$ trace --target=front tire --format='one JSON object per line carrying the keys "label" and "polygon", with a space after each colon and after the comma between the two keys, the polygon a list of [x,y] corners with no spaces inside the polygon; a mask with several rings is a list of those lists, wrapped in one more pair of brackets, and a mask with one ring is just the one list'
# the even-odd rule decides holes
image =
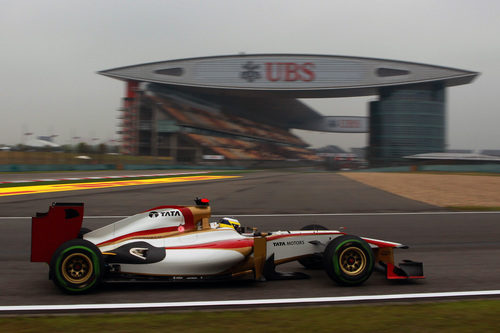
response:
{"label": "front tire", "polygon": [[359,285],[366,281],[370,276],[374,267],[374,257],[372,249],[365,241],[358,237],[350,235],[345,235],[336,238],[329,243],[324,252],[324,264],[325,270],[331,279],[340,285],[347,286],[352,286]]}
{"label": "front tire", "polygon": [[56,286],[66,293],[73,294],[79,294],[88,292],[94,289],[100,284],[102,275],[104,268],[104,262],[100,250],[91,242],[81,239],[73,239],[63,244],[57,249],[52,258],[50,266],[50,275]]}

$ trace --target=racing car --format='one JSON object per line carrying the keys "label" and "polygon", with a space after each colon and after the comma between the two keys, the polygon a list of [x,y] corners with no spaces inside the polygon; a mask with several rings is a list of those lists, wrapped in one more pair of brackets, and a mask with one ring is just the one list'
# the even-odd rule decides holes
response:
{"label": "racing car", "polygon": [[331,279],[339,285],[350,286],[360,285],[369,278],[376,264],[381,264],[387,278],[403,280],[424,278],[422,263],[407,260],[395,266],[393,249],[408,248],[399,243],[349,235],[341,231],[329,230],[319,225],[309,225],[297,231],[284,231],[262,232],[242,227],[238,220],[227,217],[215,222],[210,222],[211,214],[210,201],[205,198],[197,198],[193,206],[161,206],[139,213],[92,231],[82,227],[84,208],[84,203],[52,203],[47,213],[38,213],[32,219],[31,262],[46,262],[49,266],[49,277],[64,293],[77,294],[89,292],[103,282],[126,281],[214,281],[232,279],[274,280],[308,278],[307,274],[300,272],[276,272],[276,265],[298,260],[306,269],[323,268]]}

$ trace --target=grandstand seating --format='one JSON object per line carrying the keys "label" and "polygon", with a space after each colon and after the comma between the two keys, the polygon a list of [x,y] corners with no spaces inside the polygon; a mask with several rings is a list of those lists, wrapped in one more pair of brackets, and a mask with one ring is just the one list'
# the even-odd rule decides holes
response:
{"label": "grandstand seating", "polygon": [[228,159],[249,160],[277,160],[290,159],[313,160],[320,160],[317,156],[305,148],[272,144],[273,143],[265,143],[256,141],[252,142],[233,138],[212,136],[190,133],[186,133],[188,137],[202,146],[207,147]]}
{"label": "grandstand seating", "polygon": [[204,154],[213,154],[220,155],[229,160],[241,160],[276,161],[290,159],[316,161],[320,159],[315,153],[305,148],[307,144],[299,138],[291,134],[288,130],[267,124],[257,122],[209,108],[195,107],[181,101],[150,94],[145,96],[141,103],[144,108],[151,108],[154,104],[160,108],[160,118],[174,120],[181,128],[180,135],[195,145],[204,148]]}

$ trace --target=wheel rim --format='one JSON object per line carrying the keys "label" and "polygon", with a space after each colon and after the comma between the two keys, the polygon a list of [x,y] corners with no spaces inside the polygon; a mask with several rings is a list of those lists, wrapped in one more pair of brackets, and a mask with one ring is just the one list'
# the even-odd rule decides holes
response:
{"label": "wheel rim", "polygon": [[62,272],[64,279],[71,283],[76,284],[82,284],[88,281],[91,277],[93,273],[93,265],[91,259],[87,255],[80,253],[74,253],[65,258],[62,264]]}
{"label": "wheel rim", "polygon": [[339,257],[341,271],[349,276],[353,276],[357,275],[365,269],[367,262],[365,253],[360,249],[356,247],[348,247],[342,251]]}

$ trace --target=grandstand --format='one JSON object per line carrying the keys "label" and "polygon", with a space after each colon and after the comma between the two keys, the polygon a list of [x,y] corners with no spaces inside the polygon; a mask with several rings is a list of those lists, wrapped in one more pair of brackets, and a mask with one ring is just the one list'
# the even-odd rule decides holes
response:
{"label": "grandstand", "polygon": [[278,126],[255,121],[234,114],[239,112],[224,112],[221,107],[197,96],[173,92],[166,88],[150,83],[142,89],[136,88],[136,97],[132,100],[126,97],[122,111],[122,121],[123,153],[130,154],[168,156],[177,162],[198,164],[202,163],[219,164],[257,165],[266,163],[292,160],[297,161],[312,162],[322,160],[315,153],[307,148],[308,144],[285,129]]}
{"label": "grandstand", "polygon": [[[453,68],[385,59],[327,55],[293,54],[238,54],[162,61],[108,69],[98,73],[127,83],[127,90],[122,117],[122,152],[128,154],[144,154],[156,156],[167,156],[175,162],[202,163],[207,160],[216,163],[271,162],[291,160],[311,162],[319,159],[301,139],[290,133],[290,129],[338,133],[369,133],[366,157],[372,166],[409,162],[404,156],[445,151],[446,116],[446,88],[471,83],[480,73]],[[377,95],[379,100],[369,102],[369,117],[339,116],[325,116],[301,102],[301,98],[332,98]]]}

